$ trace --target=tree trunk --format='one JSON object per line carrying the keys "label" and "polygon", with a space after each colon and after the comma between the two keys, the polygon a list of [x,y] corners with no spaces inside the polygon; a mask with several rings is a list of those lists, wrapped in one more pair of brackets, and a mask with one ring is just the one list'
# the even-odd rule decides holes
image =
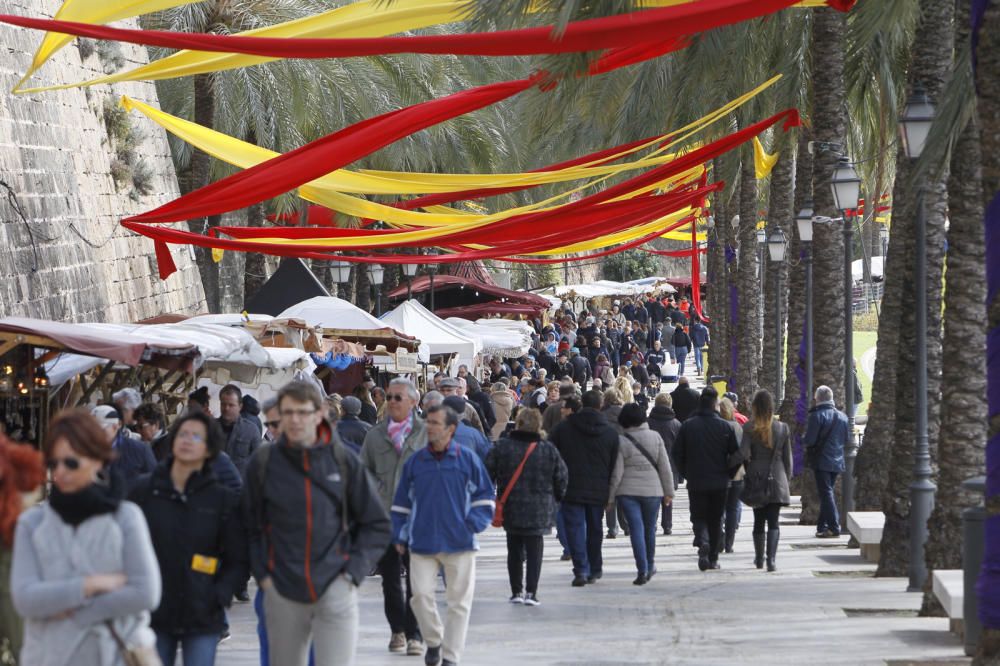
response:
{"label": "tree trunk", "polygon": [[743,158],[740,173],[740,222],[738,230],[739,253],[737,279],[738,306],[737,311],[737,321],[733,332],[737,349],[736,386],[732,388],[739,396],[739,411],[749,415],[752,397],[758,386],[758,376],[761,354],[759,311],[761,294],[758,276],[758,252],[756,236],[757,203],[757,190],[752,150],[748,145],[741,150]]}
{"label": "tree trunk", "polygon": [[371,294],[371,284],[367,269],[367,264],[355,264],[355,269],[352,276],[354,281],[356,297],[354,304],[358,307],[370,313],[373,309],[373,300]]}
{"label": "tree trunk", "polygon": [[[924,589],[923,615],[943,615],[942,609],[931,588],[931,577],[934,569],[961,569],[963,565],[963,509],[979,505],[980,497],[964,490],[962,483],[969,478],[980,475],[985,461],[985,445],[987,434],[986,329],[985,242],[982,222],[981,159],[978,126],[974,120],[963,130],[953,151],[948,185],[949,219],[944,327],[944,348],[953,352],[942,369],[941,429],[938,452],[939,471],[934,510],[928,523],[929,533],[925,554],[929,579]],[[968,30],[960,28],[956,48],[968,48]],[[960,27],[968,26],[968,12],[959,10],[965,17],[955,22]]]}
{"label": "tree trunk", "polygon": [[[212,258],[211,250],[207,248],[195,247],[195,257],[203,283],[208,311],[212,313],[220,313],[220,295],[219,268]],[[194,122],[202,126],[210,128],[214,126],[215,103],[213,78],[209,73],[194,76]],[[198,149],[194,149],[191,158],[192,191],[210,184],[210,156]],[[222,217],[217,215],[189,221],[189,229],[196,233],[202,234],[210,227],[218,226]]]}
{"label": "tree trunk", "polygon": [[[785,349],[785,327],[788,311],[787,307],[789,264],[792,258],[787,245],[785,260],[780,263],[769,262],[765,294],[763,347],[760,385],[772,392],[776,406],[781,404],[782,396],[777,393],[778,376],[783,377]],[[771,173],[770,194],[768,205],[768,236],[776,228],[780,228],[788,242],[795,236],[793,202],[794,145],[786,135],[775,147],[780,156]],[[779,329],[781,333],[780,349],[775,329],[775,309],[780,304]],[[780,370],[776,364],[775,359],[779,354],[781,358]],[[780,283],[780,289],[776,294],[775,287]]]}
{"label": "tree trunk", "polygon": [[729,314],[729,292],[726,277],[726,228],[728,224],[727,208],[724,193],[719,193],[713,200],[713,211],[714,227],[708,231],[707,264],[707,283],[708,281],[706,312],[711,319],[709,324],[711,340],[709,346],[708,375],[728,375],[729,359],[728,354],[729,342],[727,333]]}
{"label": "tree trunk", "polygon": [[[245,256],[243,302],[248,302],[259,290],[267,280],[265,254],[258,252],[246,252]],[[247,209],[247,222],[249,227],[264,227],[264,204],[255,204]],[[253,145],[257,144],[256,132],[252,130],[247,135],[246,140]]]}
{"label": "tree trunk", "polygon": [[[1000,452],[1000,405],[997,401],[1000,389],[997,385],[1000,361],[1000,345],[997,337],[1000,326],[1000,258],[993,252],[987,256],[988,289],[993,295],[987,306],[989,331],[988,372],[991,395],[989,410],[989,441],[987,451],[987,544],[984,554],[984,566],[979,578],[977,593],[981,611],[989,601],[994,604],[991,614],[980,612],[983,631],[974,661],[974,666],[1000,665],[1000,618],[996,612],[995,601],[1000,595],[1000,545],[996,536],[1000,528]],[[983,21],[978,33],[978,68],[976,74],[978,98],[977,108],[981,132],[983,163],[983,194],[987,207],[1000,195],[1000,4],[991,2],[983,10]],[[988,232],[994,240],[1000,234],[993,207]]]}
{"label": "tree trunk", "polygon": [[[914,442],[916,435],[915,410],[915,351],[919,343],[927,348],[928,437],[934,462],[939,420],[939,396],[941,369],[941,284],[943,268],[944,226],[947,215],[947,168],[941,174],[929,173],[923,180],[926,232],[927,285],[915,285],[911,262],[893,269],[903,271],[907,278],[903,288],[903,303],[910,306],[902,309],[896,391],[897,411],[887,486],[883,496],[882,509],[886,516],[877,576],[904,576],[908,571],[910,491],[912,477]],[[922,15],[915,39],[909,76],[910,89],[917,84],[922,85],[932,100],[938,100],[951,71],[954,4],[952,0],[925,0],[921,3]],[[924,341],[916,339],[914,301],[916,288],[925,288],[927,293],[927,335]],[[893,201],[911,198],[910,179],[897,176]],[[915,208],[908,212],[910,228],[915,228]]]}

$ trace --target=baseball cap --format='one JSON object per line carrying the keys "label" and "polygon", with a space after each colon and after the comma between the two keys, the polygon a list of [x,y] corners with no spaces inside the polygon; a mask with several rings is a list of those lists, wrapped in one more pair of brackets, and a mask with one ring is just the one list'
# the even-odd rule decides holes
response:
{"label": "baseball cap", "polygon": [[460,383],[457,378],[451,377],[444,377],[440,382],[440,387],[443,388],[447,387],[452,388],[460,388]]}
{"label": "baseball cap", "polygon": [[93,408],[91,412],[102,427],[107,427],[120,424],[121,420],[121,416],[118,410],[114,406],[108,405],[100,405]]}

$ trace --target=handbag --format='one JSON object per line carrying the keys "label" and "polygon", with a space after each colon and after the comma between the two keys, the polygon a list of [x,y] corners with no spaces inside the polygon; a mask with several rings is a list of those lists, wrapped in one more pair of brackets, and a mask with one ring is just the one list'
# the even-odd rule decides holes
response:
{"label": "handbag", "polygon": [[656,461],[639,443],[636,439],[627,433],[622,433],[634,446],[649,462],[655,469],[657,469],[657,465]]}
{"label": "handbag", "polygon": [[[770,499],[777,495],[777,484],[773,472],[773,466],[778,446],[772,448],[769,464],[766,472],[758,470],[747,474],[744,480],[744,486],[740,496],[740,501],[751,507],[762,507],[769,503]],[[772,431],[776,427],[772,424]]]}
{"label": "handbag", "polygon": [[503,495],[496,504],[492,525],[495,527],[503,527],[504,517],[503,511],[504,506],[512,490],[522,473],[527,460],[537,446],[538,442],[532,442],[529,446],[520,463],[511,478],[506,485]]}
{"label": "handbag", "polygon": [[163,666],[155,647],[151,646],[128,646],[126,642],[114,627],[112,621],[108,620],[104,622],[116,644],[126,666]]}

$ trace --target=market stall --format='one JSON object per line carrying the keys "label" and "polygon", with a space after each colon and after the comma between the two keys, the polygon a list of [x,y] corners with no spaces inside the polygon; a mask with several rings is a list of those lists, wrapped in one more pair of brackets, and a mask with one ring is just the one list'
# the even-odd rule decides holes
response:
{"label": "market stall", "polygon": [[475,368],[482,346],[482,341],[477,335],[466,332],[439,318],[414,300],[410,300],[403,303],[395,309],[383,315],[381,320],[395,329],[418,338],[421,342],[421,346],[431,358],[437,357],[441,368],[450,368],[450,374],[455,374],[459,365],[466,365],[471,369]]}

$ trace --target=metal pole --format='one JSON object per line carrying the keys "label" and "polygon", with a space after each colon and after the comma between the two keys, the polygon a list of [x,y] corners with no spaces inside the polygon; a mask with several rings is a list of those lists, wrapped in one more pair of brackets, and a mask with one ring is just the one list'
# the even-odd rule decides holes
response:
{"label": "metal pole", "polygon": [[849,424],[848,437],[845,448],[845,470],[842,486],[842,499],[843,509],[841,513],[842,531],[846,531],[847,514],[854,510],[854,465],[857,454],[857,445],[854,432],[855,426],[853,351],[853,279],[852,270],[853,248],[853,221],[845,212],[843,216],[844,253],[845,333],[844,405]]}
{"label": "metal pole", "polygon": [[429,281],[430,303],[430,309],[432,313],[435,309],[434,290],[434,272],[429,272]]}
{"label": "metal pole", "polygon": [[375,285],[376,297],[376,317],[380,317],[382,313],[381,310],[381,290],[380,285]]}
{"label": "metal pole", "polygon": [[927,309],[926,220],[923,185],[920,187],[917,202],[916,238],[916,260],[914,276],[916,319],[916,345],[915,370],[916,376],[915,417],[915,436],[913,481],[910,486],[910,536],[909,591],[921,591],[927,578],[927,572],[924,554],[928,533],[927,522],[933,509],[936,486],[931,482],[931,475],[928,434],[927,378]]}
{"label": "metal pole", "polygon": [[407,281],[407,299],[408,301],[412,299],[412,278],[408,276]]}
{"label": "metal pole", "polygon": [[811,404],[813,399],[814,383],[813,373],[814,369],[813,324],[813,285],[812,262],[811,241],[805,243],[806,251],[805,263],[806,277],[806,371],[807,409]]}
{"label": "metal pole", "polygon": [[780,267],[777,263],[773,266],[775,274],[775,339],[776,343],[775,356],[775,389],[774,402],[777,406],[781,403],[782,383],[782,355],[783,351],[782,344],[781,315],[781,272]]}
{"label": "metal pole", "polygon": [[[758,284],[762,297],[765,290],[765,247],[766,243],[762,244],[758,242]],[[764,297],[759,298],[759,306],[756,313],[760,337],[762,340],[764,333]]]}

